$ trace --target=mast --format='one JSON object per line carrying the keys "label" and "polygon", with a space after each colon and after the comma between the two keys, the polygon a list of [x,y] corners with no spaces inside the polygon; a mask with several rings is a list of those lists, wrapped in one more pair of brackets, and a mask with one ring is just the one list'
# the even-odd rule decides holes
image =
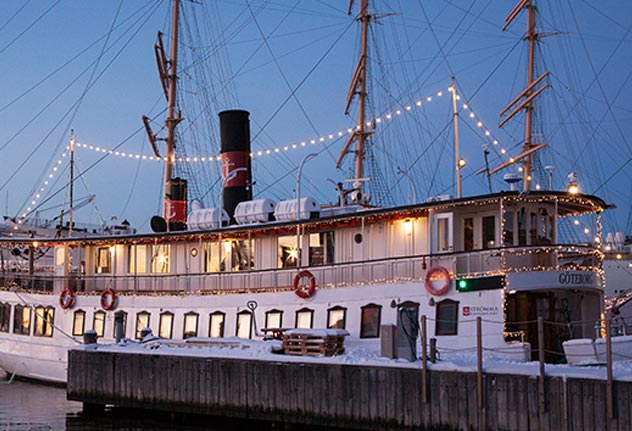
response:
{"label": "mast", "polygon": [[[534,109],[533,100],[549,86],[549,82],[536,89],[536,88],[549,74],[548,70],[535,79],[535,48],[539,35],[536,30],[536,11],[535,0],[520,0],[506,18],[502,30],[503,32],[523,9],[527,9],[527,18],[525,38],[529,44],[527,82],[527,87],[503,109],[500,114],[502,116],[518,103],[518,105],[501,120],[498,126],[500,128],[516,114],[525,109],[525,131],[523,149],[521,154],[513,158],[512,164],[519,160],[523,160],[523,178],[524,192],[531,189],[533,166],[532,155],[540,149],[545,147],[545,144],[533,145],[533,117]],[[500,167],[488,171],[488,176],[497,171]],[[508,165],[503,163],[503,167]]]}
{"label": "mast", "polygon": [[74,161],[75,139],[74,130],[71,130],[70,148],[69,177],[70,188],[69,189],[69,222],[68,237],[72,239],[73,225],[73,210],[74,188]]}
{"label": "mast", "polygon": [[[366,86],[367,78],[366,76],[367,62],[368,33],[371,16],[368,12],[368,8],[369,0],[360,0],[358,19],[361,23],[361,45],[360,56],[348,91],[345,111],[345,115],[349,115],[349,107],[355,95],[358,95],[358,103],[357,126],[344,145],[337,162],[336,167],[339,168],[344,157],[349,151],[350,145],[355,141],[356,145],[355,154],[355,178],[359,184],[356,192],[353,196],[362,196],[362,180],[364,177],[364,168],[365,144],[367,137],[373,132],[365,130],[366,124],[366,108],[367,90]],[[349,0],[348,14],[350,15],[354,0]]]}
{"label": "mast", "polygon": [[178,30],[179,8],[180,0],[173,0],[173,4],[171,34],[171,46],[170,59],[168,63],[169,70],[168,75],[168,108],[167,117],[165,121],[166,129],[166,146],[165,163],[163,187],[163,216],[165,219],[169,218],[167,201],[170,199],[170,186],[175,158],[174,152],[175,148],[175,129],[177,125],[181,120],[180,115],[176,116],[176,94],[177,72],[178,34]]}
{"label": "mast", "polygon": [[452,83],[451,87],[452,97],[453,112],[454,134],[455,144],[454,142],[455,158],[456,171],[457,193],[457,198],[461,198],[462,194],[462,185],[461,168],[463,167],[460,156],[459,141],[458,116],[456,100],[456,88],[455,79],[456,78],[452,77]]}

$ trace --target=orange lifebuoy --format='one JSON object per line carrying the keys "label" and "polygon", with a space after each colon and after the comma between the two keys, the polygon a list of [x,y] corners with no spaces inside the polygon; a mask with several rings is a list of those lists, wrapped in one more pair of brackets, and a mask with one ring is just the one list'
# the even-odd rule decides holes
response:
{"label": "orange lifebuoy", "polygon": [[[313,274],[307,270],[303,270],[298,273],[294,278],[293,283],[293,288],[296,295],[303,299],[307,299],[313,296],[316,290],[316,282],[315,278]],[[309,278],[308,279],[309,285],[307,289],[299,286],[300,280],[305,277]]]}
{"label": "orange lifebuoy", "polygon": [[100,302],[103,309],[107,311],[113,310],[116,306],[117,302],[117,296],[115,292],[112,288],[107,288],[101,293],[101,297]]}
{"label": "orange lifebuoy", "polygon": [[[440,296],[445,295],[448,291],[450,286],[451,278],[452,278],[450,272],[444,267],[440,266],[436,266],[429,269],[426,275],[425,282],[425,287],[428,292],[432,295],[436,296]],[[443,285],[438,288],[434,287],[433,281],[442,279],[445,281]]]}
{"label": "orange lifebuoy", "polygon": [[68,287],[64,289],[63,289],[61,293],[60,294],[59,302],[62,309],[67,309],[72,308],[75,302],[75,295],[73,291]]}

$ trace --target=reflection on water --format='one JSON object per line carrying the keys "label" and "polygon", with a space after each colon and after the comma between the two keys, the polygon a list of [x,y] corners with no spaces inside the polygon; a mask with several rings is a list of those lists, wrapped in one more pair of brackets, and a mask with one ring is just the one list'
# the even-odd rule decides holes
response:
{"label": "reflection on water", "polygon": [[[5,381],[0,381],[0,431],[64,431],[85,431],[102,430],[119,431],[174,430],[195,431],[200,430],[223,431],[255,430],[259,431],[296,429],[301,431],[314,430],[325,431],[325,428],[298,426],[291,427],[286,424],[279,424],[223,419],[208,416],[174,415],[163,413],[122,409],[109,409],[99,414],[83,414],[81,403],[66,400],[66,393],[64,388],[24,382],[15,380],[10,385]],[[0,380],[6,376],[0,369]]]}

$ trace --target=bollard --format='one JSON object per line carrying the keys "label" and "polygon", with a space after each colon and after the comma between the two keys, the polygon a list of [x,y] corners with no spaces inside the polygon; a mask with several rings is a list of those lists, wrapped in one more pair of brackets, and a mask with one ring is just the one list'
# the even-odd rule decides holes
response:
{"label": "bollard", "polygon": [[437,359],[437,350],[436,345],[437,341],[436,338],[430,338],[430,360],[432,363],[436,363]]}
{"label": "bollard", "polygon": [[121,311],[118,311],[114,313],[115,328],[115,339],[116,343],[119,343],[124,337],[123,329],[124,319],[125,313]]}
{"label": "bollard", "polygon": [[84,344],[96,344],[97,342],[97,335],[96,331],[91,329],[92,330],[86,330],[83,335],[83,340]]}

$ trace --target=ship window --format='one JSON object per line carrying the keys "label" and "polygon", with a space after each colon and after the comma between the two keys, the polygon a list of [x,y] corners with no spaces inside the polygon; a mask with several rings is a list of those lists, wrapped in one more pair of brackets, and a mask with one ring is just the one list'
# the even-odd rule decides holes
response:
{"label": "ship window", "polygon": [[495,218],[497,217],[493,216],[486,216],[482,218],[482,231],[483,249],[488,249],[493,248],[497,246],[496,241],[496,229]]}
{"label": "ship window", "polygon": [[309,235],[309,265],[312,266],[327,265],[333,263],[334,249],[334,233],[330,231],[326,232],[314,233]]}
{"label": "ship window", "polygon": [[331,329],[345,329],[346,321],[346,313],[347,309],[343,307],[339,306],[334,306],[328,310],[328,314],[327,327]]}
{"label": "ship window", "polygon": [[468,217],[463,219],[463,251],[470,251],[474,249],[474,221],[473,217]]}
{"label": "ship window", "polygon": [[304,308],[296,311],[296,323],[294,327],[304,329],[311,329],[313,324],[313,319],[314,311],[308,308]]}
{"label": "ship window", "polygon": [[93,329],[96,333],[97,337],[102,338],[104,337],[105,323],[105,312],[101,311],[95,311],[93,317]]}
{"label": "ship window", "polygon": [[151,265],[151,273],[170,273],[170,244],[157,244],[152,246]]}
{"label": "ship window", "polygon": [[450,244],[449,237],[449,218],[436,218],[437,226],[437,251],[442,252],[449,251]]}
{"label": "ship window", "polygon": [[271,310],[266,312],[266,316],[265,325],[266,328],[281,328],[282,324],[282,316],[283,312],[279,310]]}
{"label": "ship window", "polygon": [[97,274],[106,273],[111,273],[112,271],[111,262],[112,264],[112,257],[114,253],[115,248],[113,247],[97,247],[96,252],[95,271]]}
{"label": "ship window", "polygon": [[173,331],[173,322],[174,314],[170,312],[164,312],[160,314],[158,336],[167,339],[171,339]]}
{"label": "ship window", "polygon": [[219,244],[216,242],[212,243],[205,243],[203,248],[204,252],[204,272],[219,272]]}
{"label": "ship window", "polygon": [[147,272],[147,245],[129,245],[128,248],[128,273],[135,274],[135,273],[142,274]]}
{"label": "ship window", "polygon": [[10,318],[11,307],[10,304],[6,303],[0,303],[0,332],[9,332]]}
{"label": "ship window", "polygon": [[54,307],[47,307],[39,306],[35,308],[35,313],[34,336],[49,337],[53,337],[54,311]]}
{"label": "ship window", "polygon": [[439,336],[442,335],[457,335],[458,309],[459,302],[447,299],[436,303],[436,320],[435,335]]}
{"label": "ship window", "polygon": [[251,240],[239,240],[230,240],[224,241],[224,253],[220,267],[221,271],[245,271],[255,269],[255,265],[252,254]]}
{"label": "ship window", "polygon": [[243,338],[247,339],[251,338],[252,320],[252,314],[249,310],[245,310],[237,313],[237,320],[236,337]]}
{"label": "ship window", "polygon": [[65,247],[58,247],[56,248],[55,249],[55,265],[58,266],[63,266],[65,262],[65,255],[66,251]]}
{"label": "ship window", "polygon": [[184,320],[183,339],[185,339],[193,337],[197,337],[198,331],[198,325],[199,317],[198,313],[193,312],[189,312],[184,315]]}
{"label": "ship window", "polygon": [[76,310],[73,315],[73,323],[72,336],[81,336],[84,334],[85,326],[85,317],[86,313],[82,310]]}
{"label": "ship window", "polygon": [[379,337],[379,333],[381,314],[381,306],[376,304],[369,304],[361,307],[361,319],[360,338],[375,338]]}
{"label": "ship window", "polygon": [[278,268],[288,268],[297,266],[298,257],[297,242],[296,236],[292,235],[293,236],[284,236],[278,237]]}
{"label": "ship window", "polygon": [[21,305],[16,305],[14,311],[13,333],[23,335],[30,335],[31,311],[30,307]]}
{"label": "ship window", "polygon": [[543,245],[551,244],[553,241],[553,236],[552,217],[548,216],[548,211],[544,208],[539,208],[538,244]]}
{"label": "ship window", "polygon": [[209,333],[209,337],[214,338],[220,338],[224,337],[224,333],[225,313],[217,311],[211,314],[210,316]]}
{"label": "ship window", "polygon": [[136,331],[135,335],[136,339],[141,339],[141,331],[145,328],[149,328],[150,322],[150,313],[145,311],[143,311],[136,314],[136,326],[135,331]]}
{"label": "ship window", "polygon": [[530,212],[529,217],[529,244],[532,245],[537,245],[537,214],[534,212]]}
{"label": "ship window", "polygon": [[525,208],[521,208],[517,213],[518,236],[518,246],[526,246],[526,212]]}
{"label": "ship window", "polygon": [[126,337],[127,317],[127,313],[123,311],[117,311],[115,314],[115,322],[113,326],[113,339],[116,339],[117,335],[116,332],[116,314],[119,313],[122,315],[122,335],[121,333],[122,339]]}
{"label": "ship window", "polygon": [[514,211],[506,211],[503,215],[503,242],[504,246],[514,246]]}

